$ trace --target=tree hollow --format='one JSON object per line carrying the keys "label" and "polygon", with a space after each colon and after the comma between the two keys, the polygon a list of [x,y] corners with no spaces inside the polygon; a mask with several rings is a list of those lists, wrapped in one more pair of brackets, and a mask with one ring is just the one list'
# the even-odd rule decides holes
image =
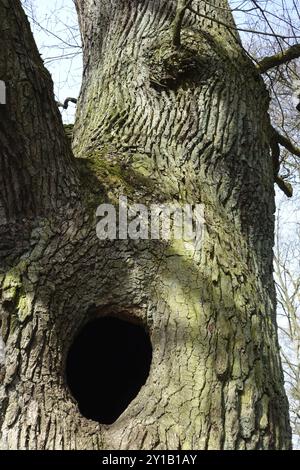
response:
{"label": "tree hollow", "polygon": [[152,356],[152,348],[150,339],[148,334],[142,326],[114,317],[103,317],[91,321],[84,326],[75,339],[68,352],[66,364],[66,375],[67,383],[72,394],[78,403],[81,414],[87,418],[105,424],[112,424],[123,412],[138,393],[140,389],[145,383],[149,374]]}

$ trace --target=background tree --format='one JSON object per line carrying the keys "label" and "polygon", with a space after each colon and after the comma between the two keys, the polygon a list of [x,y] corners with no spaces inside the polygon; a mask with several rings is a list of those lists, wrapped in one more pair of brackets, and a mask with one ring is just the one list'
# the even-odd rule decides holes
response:
{"label": "background tree", "polygon": [[299,354],[300,327],[299,304],[299,237],[299,214],[294,214],[294,224],[288,216],[292,211],[286,212],[285,208],[287,204],[281,203],[278,208],[277,223],[276,250],[275,255],[275,275],[277,290],[279,334],[287,394],[289,399],[292,431],[294,448],[299,448],[300,418],[299,408],[300,406],[300,384],[299,379],[300,375]]}
{"label": "background tree", "polygon": [[[274,139],[268,116],[269,97],[260,75],[260,65],[254,64],[243,49],[226,1],[188,3],[180,30],[180,42],[173,40],[178,2],[122,2],[89,4],[82,0],[76,1],[82,38],[84,58],[84,75],[74,132],[74,159],[71,155],[53,97],[51,81],[41,62],[19,2],[10,7],[6,0],[0,0],[0,11],[4,20],[1,32],[8,54],[0,62],[0,71],[8,86],[8,105],[0,111],[1,181],[2,288],[2,336],[6,347],[3,368],[1,428],[3,446],[10,448],[117,448],[278,449],[290,447],[290,432],[276,332],[274,283],[272,277],[274,214],[274,167],[269,149]],[[82,418],[69,392],[63,372],[67,351],[76,332],[93,315],[101,315],[112,313],[142,322],[152,335],[153,359],[148,382],[118,421],[108,428]],[[95,206],[103,200],[112,201],[125,192],[132,201],[154,202],[201,203],[205,206],[205,232],[200,252],[183,242],[131,241],[98,242],[95,231]]]}

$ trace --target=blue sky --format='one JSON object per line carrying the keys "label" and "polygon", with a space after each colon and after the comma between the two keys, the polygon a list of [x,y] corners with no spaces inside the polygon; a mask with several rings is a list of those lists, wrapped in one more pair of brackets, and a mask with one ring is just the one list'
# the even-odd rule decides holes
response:
{"label": "blue sky", "polygon": [[[52,76],[54,84],[54,90],[57,101],[63,101],[68,97],[78,97],[80,89],[82,69],[81,53],[76,11],[72,0],[23,0],[27,14],[30,20],[33,33],[43,59]],[[62,110],[63,119],[65,123],[73,122],[75,113],[75,105],[70,102],[68,110]]]}

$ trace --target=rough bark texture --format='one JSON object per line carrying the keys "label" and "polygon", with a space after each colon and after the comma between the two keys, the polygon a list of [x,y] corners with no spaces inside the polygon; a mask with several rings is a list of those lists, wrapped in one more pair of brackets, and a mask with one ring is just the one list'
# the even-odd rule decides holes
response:
{"label": "rough bark texture", "polygon": [[1,53],[0,72],[1,79],[5,81],[7,89],[7,105],[0,106],[0,135],[1,149],[0,172],[0,229],[1,245],[0,252],[3,256],[8,254],[17,255],[24,247],[24,240],[29,234],[34,219],[52,211],[56,211],[67,204],[71,205],[78,187],[74,170],[70,164],[71,154],[64,135],[58,110],[53,99],[53,88],[50,74],[45,68],[35,45],[29,25],[18,2],[2,0],[0,4],[0,39],[3,46]]}
{"label": "rough bark texture", "polygon": [[[185,17],[181,38],[182,48],[176,52],[171,47],[176,1],[162,0],[100,1],[76,0],[84,48],[84,75],[75,128],[74,159],[69,155],[51,96],[51,84],[38,56],[19,4],[8,10],[8,0],[0,0],[0,11],[10,29],[1,28],[8,42],[15,40],[16,30],[22,31],[22,41],[0,65],[25,76],[32,85],[28,92],[18,87],[18,101],[11,95],[5,112],[21,113],[12,126],[0,117],[1,175],[10,189],[20,181],[19,158],[24,166],[24,175],[34,168],[54,187],[48,190],[30,179],[28,194],[37,209],[50,208],[46,218],[43,210],[30,229],[30,241],[17,256],[7,256],[1,274],[2,302],[1,330],[5,346],[5,361],[1,368],[1,448],[47,449],[285,449],[290,447],[290,432],[276,330],[274,285],[272,275],[274,216],[273,168],[268,145],[268,95],[255,67],[243,53],[237,35],[215,22],[189,12]],[[106,426],[82,418],[67,388],[64,375],[65,358],[71,341],[82,325],[92,317],[109,314],[140,320],[151,333],[153,357],[149,378],[139,394],[114,424]],[[96,236],[95,206],[103,201],[115,201],[119,194],[127,194],[130,200],[138,202],[202,203],[205,208],[205,228],[200,251],[185,241],[99,241]],[[227,1],[205,2],[194,0],[193,8],[200,13],[233,25]],[[5,224],[13,222],[17,208],[28,218],[27,208],[16,202],[10,204],[5,192],[1,199]],[[58,194],[67,194],[79,173],[81,178],[74,197],[78,204],[67,204]],[[29,148],[25,153],[14,140],[16,127]],[[46,99],[52,115],[47,114],[38,87],[45,82]],[[27,62],[39,65],[33,82]],[[51,210],[59,199],[64,212]]]}

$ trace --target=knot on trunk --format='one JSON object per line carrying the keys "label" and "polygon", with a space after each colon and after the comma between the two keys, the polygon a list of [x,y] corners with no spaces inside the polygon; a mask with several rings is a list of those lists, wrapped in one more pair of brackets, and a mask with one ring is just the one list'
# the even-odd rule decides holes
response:
{"label": "knot on trunk", "polygon": [[175,48],[172,44],[169,38],[165,38],[157,43],[148,53],[146,58],[149,69],[149,77],[151,86],[159,91],[166,89],[170,89],[175,90],[185,84],[188,86],[198,85],[206,82],[211,75],[219,68],[217,64],[220,60],[212,48],[208,46],[207,41],[202,34],[199,42],[199,34],[196,36],[187,32],[183,39],[185,43],[179,48]]}

